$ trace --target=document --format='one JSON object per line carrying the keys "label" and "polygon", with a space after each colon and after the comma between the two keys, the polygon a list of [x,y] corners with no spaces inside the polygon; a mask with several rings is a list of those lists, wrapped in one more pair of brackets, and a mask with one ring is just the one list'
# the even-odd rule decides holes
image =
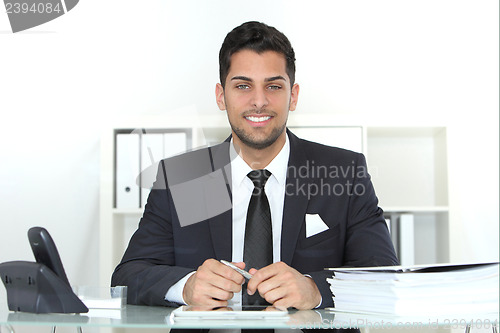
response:
{"label": "document", "polygon": [[140,165],[139,158],[139,135],[136,133],[131,133],[127,134],[117,134],[116,139],[116,208],[127,209],[139,208],[140,200],[140,189],[137,183],[137,178],[139,174],[139,169]]}
{"label": "document", "polygon": [[146,203],[157,174],[159,162],[164,158],[168,158],[187,151],[187,132],[169,132],[165,133],[161,132],[154,132],[152,133],[146,133],[142,134],[140,156],[141,154],[141,208],[143,208]]}
{"label": "document", "polygon": [[415,242],[414,229],[414,214],[401,214],[399,217],[399,222],[398,229],[399,239],[398,243],[400,263],[404,265],[414,265],[415,261],[415,255],[414,251],[415,247],[414,242]]}
{"label": "document", "polygon": [[427,316],[484,313],[499,313],[499,263],[484,263],[482,264],[394,266],[354,268],[332,268],[332,278],[326,279],[329,283],[336,310],[371,314],[414,315],[423,315]]}

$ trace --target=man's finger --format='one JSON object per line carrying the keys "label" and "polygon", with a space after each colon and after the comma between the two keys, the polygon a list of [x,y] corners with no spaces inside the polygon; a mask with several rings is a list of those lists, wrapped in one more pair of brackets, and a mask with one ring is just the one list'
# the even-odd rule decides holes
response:
{"label": "man's finger", "polygon": [[222,276],[218,275],[214,275],[214,276],[208,283],[214,287],[221,290],[228,292],[232,292],[235,293],[240,291],[241,289],[241,284],[239,284]]}
{"label": "man's finger", "polygon": [[286,298],[287,294],[287,292],[286,288],[274,288],[266,292],[261,291],[260,285],[258,289],[260,294],[268,303],[275,305],[274,304],[275,302],[281,299]]}
{"label": "man's finger", "polygon": [[[245,280],[243,276],[238,272],[232,268],[226,265],[219,262],[217,262],[217,266],[211,268],[214,269],[214,273],[224,278],[233,282],[238,285],[242,285],[243,284]],[[245,264],[243,263],[236,263],[235,265],[240,268],[243,269]]]}
{"label": "man's finger", "polygon": [[262,295],[266,295],[269,292],[278,288],[282,287],[284,283],[275,275],[274,275],[258,284],[257,287],[258,292]]}
{"label": "man's finger", "polygon": [[258,270],[252,269],[251,268],[250,272],[253,276],[249,281],[247,286],[247,290],[250,295],[254,294],[256,292],[257,288],[262,282],[267,280],[279,273],[279,266],[277,262],[273,264],[269,265]]}

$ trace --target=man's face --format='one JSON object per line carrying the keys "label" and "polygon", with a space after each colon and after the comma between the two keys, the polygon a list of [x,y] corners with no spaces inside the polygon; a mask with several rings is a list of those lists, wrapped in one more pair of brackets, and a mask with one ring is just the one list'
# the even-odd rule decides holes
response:
{"label": "man's face", "polygon": [[295,110],[298,97],[299,87],[295,84],[291,89],[289,77],[286,72],[286,62],[283,55],[273,51],[266,51],[260,54],[250,50],[242,50],[231,55],[231,65],[226,80],[224,89],[218,83],[216,89],[217,104],[221,110],[226,110],[233,133],[233,139],[237,145],[243,145],[256,149],[263,149],[273,145],[284,145],[286,133],[285,129],[289,110]]}

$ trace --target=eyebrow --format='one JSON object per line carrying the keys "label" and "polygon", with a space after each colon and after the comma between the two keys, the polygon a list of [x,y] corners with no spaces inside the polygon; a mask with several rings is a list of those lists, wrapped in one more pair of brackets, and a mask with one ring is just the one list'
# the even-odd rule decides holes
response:
{"label": "eyebrow", "polygon": [[279,75],[276,76],[268,78],[265,79],[266,82],[270,82],[278,80],[281,80],[286,81],[286,80],[283,76]]}
{"label": "eyebrow", "polygon": [[[281,80],[286,81],[286,80],[283,76],[279,75],[271,77],[265,79],[264,81],[266,82],[270,82],[278,80]],[[254,81],[250,78],[245,76],[235,76],[230,79],[232,80],[241,80],[251,82],[253,82]]]}

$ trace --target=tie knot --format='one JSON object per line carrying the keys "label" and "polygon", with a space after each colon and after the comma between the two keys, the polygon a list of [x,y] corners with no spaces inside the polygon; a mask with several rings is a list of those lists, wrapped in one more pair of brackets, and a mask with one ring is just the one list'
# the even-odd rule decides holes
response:
{"label": "tie knot", "polygon": [[271,172],[265,169],[261,169],[257,170],[254,170],[248,173],[247,175],[252,181],[255,187],[258,188],[263,189],[268,179],[271,175]]}

